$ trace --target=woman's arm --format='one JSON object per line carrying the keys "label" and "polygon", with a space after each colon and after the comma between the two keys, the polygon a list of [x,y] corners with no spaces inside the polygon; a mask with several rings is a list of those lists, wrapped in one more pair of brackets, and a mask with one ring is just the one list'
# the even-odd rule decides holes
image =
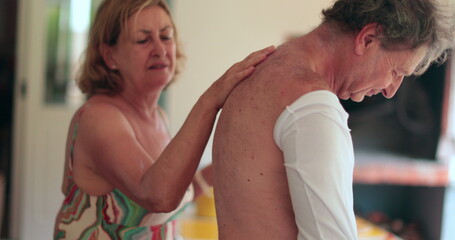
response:
{"label": "woman's arm", "polygon": [[[143,181],[148,183],[165,184],[160,193],[166,203],[163,207],[163,211],[171,211],[177,207],[186,191],[193,178],[212,130],[217,113],[222,107],[227,97],[239,82],[249,76],[253,71],[255,66],[264,60],[275,48],[270,47],[254,53],[249,56],[243,61],[235,64],[200,97],[187,118],[182,127],[174,138],[165,149],[159,158],[145,175]],[[167,180],[164,183],[163,178]]]}
{"label": "woman's arm", "polygon": [[[92,185],[104,185],[103,189],[117,188],[137,203],[153,212],[170,212],[178,206],[193,178],[210,135],[218,112],[222,107],[225,100],[238,83],[249,76],[254,70],[254,66],[266,59],[267,55],[274,51],[273,46],[253,53],[244,60],[235,64],[202,95],[193,107],[183,125],[174,138],[165,146],[161,139],[166,136],[154,136],[158,141],[149,144],[163,144],[164,152],[154,155],[143,148],[131,124],[121,111],[107,103],[91,106],[86,109],[81,120],[81,132],[76,143],[78,149],[75,160],[94,159],[92,162],[88,162],[84,168],[95,173],[77,176],[82,171],[75,172],[75,182],[85,179],[88,193]],[[93,179],[88,179],[86,175],[94,175]],[[81,160],[75,162],[81,165]],[[98,179],[96,175],[102,175]]]}

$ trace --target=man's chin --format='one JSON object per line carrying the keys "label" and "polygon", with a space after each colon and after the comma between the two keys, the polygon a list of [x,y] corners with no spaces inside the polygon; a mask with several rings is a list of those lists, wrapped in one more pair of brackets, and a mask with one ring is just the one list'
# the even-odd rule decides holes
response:
{"label": "man's chin", "polygon": [[350,99],[355,102],[362,102],[364,99],[365,95],[351,95]]}

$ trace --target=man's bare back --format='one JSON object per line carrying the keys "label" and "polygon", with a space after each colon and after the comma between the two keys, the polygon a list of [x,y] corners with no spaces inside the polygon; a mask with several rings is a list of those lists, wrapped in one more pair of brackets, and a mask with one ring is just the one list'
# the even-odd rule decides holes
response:
{"label": "man's bare back", "polygon": [[220,240],[244,240],[259,239],[263,240],[290,239],[296,239],[297,232],[282,153],[274,142],[273,133],[275,122],[286,106],[305,93],[311,90],[303,82],[308,73],[302,70],[302,66],[294,66],[292,59],[288,59],[286,53],[286,46],[282,46],[263,63],[259,66],[254,74],[235,89],[226,102],[218,122],[214,140],[213,157],[213,164],[216,178],[214,187]]}
{"label": "man's bare back", "polygon": [[431,0],[384,1],[372,0],[344,1],[337,0],[332,6],[322,11],[323,22],[310,32],[287,42],[276,50],[268,59],[257,67],[253,75],[235,88],[225,103],[215,133],[213,155],[215,198],[220,240],[314,240],[324,239],[353,240],[358,238],[353,205],[354,205],[352,188],[354,164],[354,154],[348,122],[349,115],[343,108],[339,99],[350,99],[357,102],[380,93],[387,98],[394,97],[405,76],[422,73],[433,63],[445,58],[453,47],[453,16],[445,11],[453,7]]}

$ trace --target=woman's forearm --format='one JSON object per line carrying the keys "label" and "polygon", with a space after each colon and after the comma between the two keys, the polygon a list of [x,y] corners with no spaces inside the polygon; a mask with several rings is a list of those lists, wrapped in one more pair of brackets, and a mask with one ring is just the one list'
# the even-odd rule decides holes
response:
{"label": "woman's forearm", "polygon": [[214,107],[210,107],[210,104],[204,100],[204,94],[194,106],[178,133],[170,142],[158,159],[146,173],[142,181],[144,185],[150,187],[145,189],[151,189],[150,198],[158,199],[154,201],[156,205],[165,205],[157,208],[163,208],[163,211],[172,211],[179,204],[192,180],[195,173],[199,165],[202,154],[212,131],[218,110]]}

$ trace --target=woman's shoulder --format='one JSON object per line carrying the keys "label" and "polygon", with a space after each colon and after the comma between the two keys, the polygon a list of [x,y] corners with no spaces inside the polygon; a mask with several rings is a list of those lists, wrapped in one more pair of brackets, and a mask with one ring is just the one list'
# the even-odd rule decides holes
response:
{"label": "woman's shoulder", "polygon": [[115,97],[105,96],[93,96],[80,108],[79,113],[79,124],[84,125],[88,125],[109,124],[122,123],[126,120],[125,111],[123,111],[119,102]]}
{"label": "woman's shoulder", "polygon": [[102,116],[106,114],[110,114],[121,113],[122,111],[120,106],[119,101],[116,96],[100,95],[96,95],[92,97],[80,108],[85,112],[89,112],[93,114],[100,115]]}

